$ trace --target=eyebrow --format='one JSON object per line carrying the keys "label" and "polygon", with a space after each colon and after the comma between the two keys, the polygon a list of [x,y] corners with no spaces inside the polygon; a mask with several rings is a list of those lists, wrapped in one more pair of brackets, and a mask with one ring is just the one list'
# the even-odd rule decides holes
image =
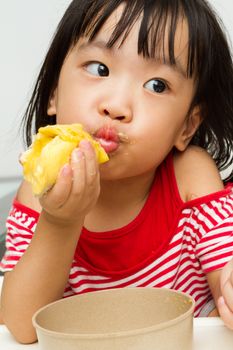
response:
{"label": "eyebrow", "polygon": [[[176,71],[178,74],[182,76],[182,78],[188,79],[187,78],[187,74],[184,68],[179,59],[176,58],[174,64],[170,63],[168,59],[165,56],[165,59],[154,59],[155,62],[160,62],[169,68]],[[153,58],[152,59],[153,61]]]}
{"label": "eyebrow", "polygon": [[[187,73],[179,60],[180,59],[175,59],[175,63],[173,64],[170,63],[169,59],[166,58],[168,57],[164,57],[164,59],[153,57],[148,57],[147,60],[155,64],[159,62],[160,63],[175,71],[184,78],[187,79]],[[92,47],[104,50],[110,55],[114,55],[114,53],[115,47],[109,46],[108,46],[106,42],[102,40],[94,41],[88,41],[81,44],[78,48],[78,50],[85,51]]]}
{"label": "eyebrow", "polygon": [[109,47],[106,42],[102,41],[98,40],[100,41],[90,41],[82,43],[78,48],[78,50],[80,50],[84,51],[90,48],[91,47],[97,48],[99,49],[103,49],[109,52],[113,52],[114,48],[115,47]]}

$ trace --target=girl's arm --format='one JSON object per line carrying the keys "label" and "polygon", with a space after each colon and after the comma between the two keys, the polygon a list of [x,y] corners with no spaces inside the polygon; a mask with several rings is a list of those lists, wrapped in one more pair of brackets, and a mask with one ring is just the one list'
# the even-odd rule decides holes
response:
{"label": "girl's arm", "polygon": [[36,341],[36,334],[31,321],[33,314],[41,307],[62,297],[68,279],[70,268],[74,254],[82,224],[82,222],[71,225],[63,226],[60,224],[50,223],[43,212],[38,223],[38,227],[26,252],[15,267],[13,271],[6,273],[4,280],[2,292],[2,309],[4,322],[11,332],[20,343],[30,343]]}
{"label": "girl's arm", "polygon": [[67,165],[63,168],[56,184],[40,201],[43,208],[34,234],[30,244],[26,251],[13,270],[5,275],[2,292],[1,304],[4,322],[9,329],[18,341],[24,343],[31,343],[36,341],[36,334],[31,321],[33,314],[41,307],[62,297],[68,278],[72,261],[85,216],[95,204],[99,194],[99,177],[97,164],[94,150],[85,141],[80,147],[80,151],[75,150],[72,155],[71,166]]}
{"label": "girl's arm", "polygon": [[[175,171],[180,192],[184,200],[188,200],[193,199],[219,191],[224,188],[218,171],[215,164],[206,151],[194,146],[190,146],[185,152],[177,154],[175,160]],[[216,270],[207,274],[207,278],[216,306],[218,310],[215,309],[209,316],[217,316],[218,312],[226,325],[233,330],[233,259],[226,264],[222,270]],[[231,229],[229,225],[227,229],[230,237],[231,235]],[[226,213],[230,212],[229,208],[226,208]]]}

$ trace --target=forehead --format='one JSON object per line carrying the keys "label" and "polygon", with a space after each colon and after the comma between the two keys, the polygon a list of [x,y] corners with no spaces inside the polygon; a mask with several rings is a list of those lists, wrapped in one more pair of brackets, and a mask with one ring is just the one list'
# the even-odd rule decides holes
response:
{"label": "forehead", "polygon": [[[148,18],[148,23],[144,23],[144,14],[142,11],[129,25],[123,25],[125,12],[125,5],[121,4],[116,8],[106,20],[98,31],[93,35],[91,31],[84,39],[94,43],[100,43],[108,48],[112,48],[114,50],[123,48],[126,46],[131,47],[132,51],[144,56],[146,59],[150,58],[154,60],[158,60],[171,65],[183,65],[184,72],[187,70],[189,34],[187,20],[180,14],[177,18],[174,28],[171,29],[171,23],[173,20],[170,15],[159,22],[155,15]],[[143,48],[145,44],[146,49]]]}
{"label": "forehead", "polygon": [[176,65],[178,61],[182,61],[184,65],[184,70],[187,71],[189,33],[187,20],[181,13],[174,18],[168,14],[163,18],[158,18],[156,10],[154,14],[147,17],[143,11],[139,12],[137,16],[127,22],[125,18],[125,5],[121,4],[114,10],[97,31],[89,30],[86,32],[85,39],[90,41],[106,43],[106,47],[116,49],[129,45],[140,54],[147,58],[152,58],[172,65]]}

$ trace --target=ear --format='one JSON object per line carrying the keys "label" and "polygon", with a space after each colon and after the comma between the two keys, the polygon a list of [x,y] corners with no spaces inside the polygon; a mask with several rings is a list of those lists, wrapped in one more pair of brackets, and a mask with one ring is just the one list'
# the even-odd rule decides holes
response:
{"label": "ear", "polygon": [[196,106],[187,117],[183,125],[174,145],[179,151],[184,151],[187,147],[191,140],[193,136],[199,127],[203,119],[201,115],[200,107]]}
{"label": "ear", "polygon": [[56,88],[49,99],[47,110],[47,114],[50,116],[52,116],[56,115],[57,111],[56,112],[57,107],[56,109],[57,101],[57,90]]}

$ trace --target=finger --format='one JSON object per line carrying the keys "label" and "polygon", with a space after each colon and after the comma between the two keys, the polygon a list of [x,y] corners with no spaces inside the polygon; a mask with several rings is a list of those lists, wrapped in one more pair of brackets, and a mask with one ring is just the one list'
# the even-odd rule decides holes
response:
{"label": "finger", "polygon": [[221,296],[218,301],[218,310],[222,319],[227,327],[233,330],[233,314],[225,302],[225,299]]}
{"label": "finger", "polygon": [[86,174],[86,183],[88,186],[92,186],[95,185],[96,181],[96,177],[98,173],[98,167],[95,150],[93,148],[90,142],[86,140],[82,140],[79,145],[81,149],[83,152],[85,158]]}
{"label": "finger", "polygon": [[230,310],[233,312],[233,272],[231,272],[228,277],[228,278],[225,282],[221,287],[222,294],[224,298],[225,302]]}
{"label": "finger", "polygon": [[81,149],[77,148],[73,150],[71,157],[71,165],[73,172],[73,177],[72,194],[79,196],[84,192],[86,182],[85,167],[85,158],[83,153]]}
{"label": "finger", "polygon": [[58,176],[58,178],[55,184],[51,190],[50,190],[41,197],[41,204],[45,207],[49,208],[48,207],[52,206],[56,208],[59,208],[64,205],[68,198],[71,190],[72,184],[72,170],[69,164],[65,164],[62,168]]}

